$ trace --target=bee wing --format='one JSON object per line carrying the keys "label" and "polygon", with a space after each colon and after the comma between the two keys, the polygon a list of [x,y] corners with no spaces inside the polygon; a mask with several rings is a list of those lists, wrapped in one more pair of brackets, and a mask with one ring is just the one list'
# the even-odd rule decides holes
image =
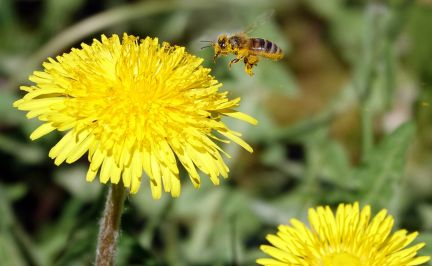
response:
{"label": "bee wing", "polygon": [[275,11],[273,8],[262,13],[255,19],[253,23],[247,26],[243,32],[248,35],[270,20],[270,18],[274,15]]}

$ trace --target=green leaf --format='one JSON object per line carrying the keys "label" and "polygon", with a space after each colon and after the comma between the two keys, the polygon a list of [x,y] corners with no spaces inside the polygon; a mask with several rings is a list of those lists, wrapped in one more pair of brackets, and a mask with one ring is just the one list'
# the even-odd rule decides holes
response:
{"label": "green leaf", "polygon": [[190,13],[181,10],[168,15],[162,22],[159,18],[155,22],[156,26],[156,30],[158,38],[162,40],[167,40],[172,41],[181,38],[185,32],[189,19]]}
{"label": "green leaf", "polygon": [[0,256],[2,263],[2,265],[5,265],[24,266],[28,264],[25,261],[25,256],[21,253],[17,244],[11,233],[11,231],[6,231],[0,230]]}
{"label": "green leaf", "polygon": [[[418,237],[414,242],[413,244],[421,243],[422,242],[426,243],[426,246],[422,249],[419,252],[419,256],[430,256],[431,253],[432,255],[432,233],[428,232],[421,232]],[[423,266],[431,265],[430,262],[426,264]]]}
{"label": "green leaf", "polygon": [[384,138],[374,149],[366,159],[365,164],[355,171],[354,175],[355,179],[361,187],[362,196],[365,201],[371,203],[375,203],[376,208],[381,207],[388,206],[389,202],[394,198],[397,188],[398,183],[403,175],[405,164],[405,157],[407,149],[414,135],[415,127],[412,122],[407,122],[399,127],[392,133]]}
{"label": "green leaf", "polygon": [[58,31],[64,27],[68,23],[71,21],[79,8],[82,8],[84,1],[82,0],[66,0],[60,1],[52,0],[44,1],[45,7],[43,19],[41,24],[42,32],[46,34],[51,34]]}
{"label": "green leaf", "polygon": [[351,180],[349,177],[350,170],[350,166],[348,158],[343,146],[339,143],[333,140],[329,140],[327,136],[327,138],[318,144],[315,148],[319,149],[318,157],[317,162],[320,166],[320,175],[324,180],[332,182],[332,183],[346,188],[347,187],[352,187]]}
{"label": "green leaf", "polygon": [[103,185],[97,180],[88,183],[85,179],[87,168],[87,163],[83,164],[76,164],[70,165],[55,169],[54,176],[55,182],[62,187],[68,191],[75,198],[80,200],[84,202],[91,202],[95,200],[99,197]]}
{"label": "green leaf", "polygon": [[25,231],[21,227],[12,210],[12,204],[7,196],[9,196],[6,190],[7,188],[0,183],[0,256],[2,265],[28,265],[24,261],[30,260],[32,265],[47,265],[42,262],[45,261],[43,256],[36,247]]}

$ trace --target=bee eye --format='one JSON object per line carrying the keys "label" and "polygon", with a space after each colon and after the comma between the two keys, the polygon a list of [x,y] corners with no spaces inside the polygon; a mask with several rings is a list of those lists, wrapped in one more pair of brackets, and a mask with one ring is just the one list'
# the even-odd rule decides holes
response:
{"label": "bee eye", "polygon": [[218,44],[221,48],[225,48],[225,44],[224,40],[220,39],[219,41],[218,39]]}

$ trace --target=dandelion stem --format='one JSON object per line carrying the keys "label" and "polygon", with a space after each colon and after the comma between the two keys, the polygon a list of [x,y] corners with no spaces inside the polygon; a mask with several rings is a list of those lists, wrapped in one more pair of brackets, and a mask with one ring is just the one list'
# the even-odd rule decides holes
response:
{"label": "dandelion stem", "polygon": [[105,207],[102,218],[100,222],[100,226],[97,249],[96,250],[96,257],[95,266],[109,266],[114,265],[115,254],[116,252],[116,247],[119,236],[119,232],[121,216],[125,197],[125,188],[121,185],[111,184],[106,200]]}

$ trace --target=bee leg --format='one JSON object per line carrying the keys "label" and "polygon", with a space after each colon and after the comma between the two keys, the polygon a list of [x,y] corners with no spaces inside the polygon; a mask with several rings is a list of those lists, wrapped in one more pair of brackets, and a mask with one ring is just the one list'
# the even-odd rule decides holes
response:
{"label": "bee leg", "polygon": [[213,62],[215,63],[217,58],[220,56],[220,52],[217,53],[216,52],[213,58]]}
{"label": "bee leg", "polygon": [[252,71],[253,66],[256,66],[259,60],[260,59],[256,56],[249,56],[244,58],[245,67],[245,71],[248,75],[252,76],[255,74]]}
{"label": "bee leg", "polygon": [[238,57],[230,61],[228,65],[229,67],[230,69],[231,67],[231,65],[235,63],[239,62],[239,60],[240,60],[244,57]]}

